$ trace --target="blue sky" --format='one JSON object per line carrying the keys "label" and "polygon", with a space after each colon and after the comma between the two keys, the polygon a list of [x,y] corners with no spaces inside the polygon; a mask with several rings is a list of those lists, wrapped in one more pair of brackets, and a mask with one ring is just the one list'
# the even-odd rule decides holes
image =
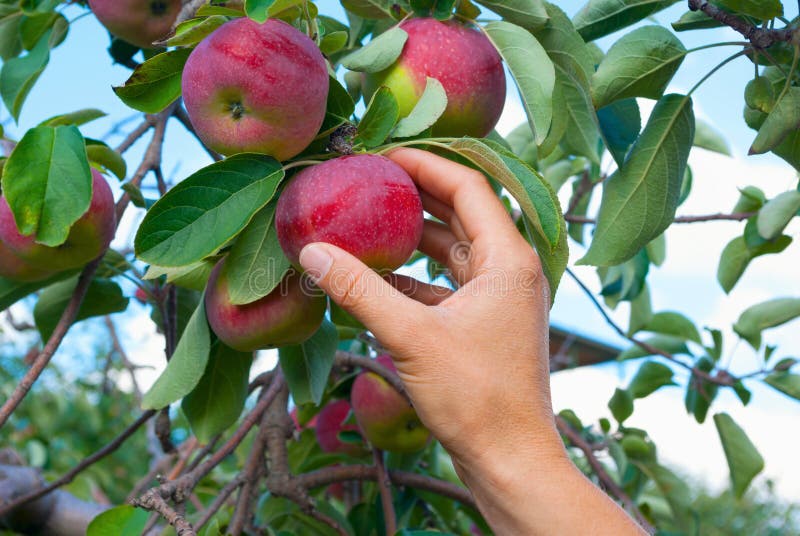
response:
{"label": "blue sky", "polygon": [[[726,361],[736,373],[748,372],[761,365],[745,344],[736,344],[729,327],[744,307],[780,295],[800,295],[795,269],[800,263],[800,246],[793,244],[783,256],[757,260],[731,295],[726,297],[715,281],[716,265],[723,246],[743,230],[740,223],[718,223],[675,228],[668,233],[668,260],[664,267],[653,271],[650,279],[655,310],[679,310],[703,326],[727,328]],[[679,213],[696,214],[730,211],[737,197],[737,187],[755,183],[771,195],[796,187],[796,174],[782,161],[772,156],[744,157],[754,135],[742,121],[743,87],[754,68],[747,59],[739,59],[720,71],[695,93],[695,112],[725,134],[734,151],[733,159],[697,150],[690,161],[695,171],[695,191]],[[105,139],[113,146],[121,140],[121,135],[107,137],[115,123],[135,117],[129,128],[138,123],[138,115],[120,103],[111,87],[125,82],[130,70],[114,65],[106,51],[110,38],[92,15],[81,17],[72,27],[66,42],[52,53],[51,62],[25,104],[18,127],[8,122],[7,112],[1,111],[7,133],[17,137],[43,119],[64,112],[94,106],[110,115],[83,128],[86,135]],[[713,425],[699,426],[683,414],[681,389],[668,388],[637,404],[637,413],[632,422],[650,430],[660,446],[660,455],[721,486],[728,475]],[[755,388],[755,401],[745,409],[727,391],[721,395],[715,411],[728,411],[747,430],[768,461],[766,474],[779,478],[779,492],[800,501],[800,470],[794,462],[796,439],[789,436],[789,423],[800,417],[800,405],[766,388]],[[617,385],[626,385],[637,364],[613,365],[556,374],[552,382],[556,410],[571,406],[587,421],[608,415],[605,405]],[[599,338],[623,345],[576,286],[565,279],[552,315],[553,321]],[[169,179],[179,180],[209,163],[209,159],[178,122],[169,123],[163,168]],[[711,68],[738,49],[725,47],[690,53],[669,90],[686,92]],[[136,355],[150,362],[163,346],[148,325],[142,308],[125,322],[137,327],[129,341]],[[707,30],[677,34],[687,48],[718,42],[742,40],[731,30]],[[797,355],[800,339],[797,323],[766,334],[766,341],[783,345],[778,355]],[[512,86],[507,108],[498,128],[503,134],[526,120]],[[654,17],[663,24],[676,20],[685,10],[683,1]],[[126,155],[131,169],[135,169],[146,145],[146,137]],[[317,1],[323,13],[341,16],[341,9],[335,0]],[[81,347],[80,338],[91,335],[91,324],[72,335],[70,353]],[[590,268],[579,268],[577,273],[595,290],[598,280]],[[582,6],[583,2],[558,2],[571,16]],[[627,323],[627,306],[623,305],[613,315],[624,327]],[[71,20],[85,12],[75,5],[65,10]],[[604,50],[618,37],[612,35],[599,43]],[[796,4],[787,2],[788,17],[796,16]],[[581,255],[577,246],[572,253],[573,260]],[[650,104],[643,100],[642,109],[648,112]],[[797,238],[797,223],[789,231]]]}

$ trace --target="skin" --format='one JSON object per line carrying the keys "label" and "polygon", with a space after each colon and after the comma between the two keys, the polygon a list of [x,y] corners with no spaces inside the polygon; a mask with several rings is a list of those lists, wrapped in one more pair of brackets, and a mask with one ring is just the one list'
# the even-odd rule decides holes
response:
{"label": "skin", "polygon": [[[364,435],[375,448],[391,452],[406,453],[418,452],[426,446],[430,438],[430,433],[422,424],[413,408],[403,396],[381,377],[374,373],[366,372],[359,375],[354,382],[351,392],[351,401],[356,418]],[[389,355],[378,356],[377,361],[391,370],[397,371]]]}
{"label": "skin", "polygon": [[404,264],[417,247],[423,230],[423,211],[419,194],[412,180],[404,170],[387,158],[376,155],[356,155],[342,157],[304,169],[291,181],[282,194],[277,205],[275,219],[278,238],[284,252],[293,264],[299,265],[299,253],[305,245],[312,242],[323,241],[338,245],[355,255],[370,267],[379,271],[391,271]]}
{"label": "skin", "polygon": [[329,80],[326,60],[310,38],[282,21],[271,19],[261,25],[248,18],[240,18],[226,23],[201,42],[189,56],[182,75],[182,95],[192,123],[198,135],[208,147],[224,155],[246,152],[264,153],[282,161],[297,155],[311,143],[321,127],[326,111]]}
{"label": "skin", "polygon": [[321,410],[317,417],[315,430],[317,441],[323,451],[329,453],[339,453],[354,456],[363,455],[365,451],[362,445],[342,442],[338,436],[340,432],[347,431],[353,432],[358,431],[357,426],[345,423],[352,409],[350,403],[345,400],[337,400],[329,403]]}
{"label": "skin", "polygon": [[410,34],[400,57],[392,66],[382,72],[364,76],[364,91],[368,98],[381,86],[389,87],[398,101],[401,117],[408,116],[425,90],[428,77],[435,78],[443,85],[448,97],[448,104],[444,113],[433,127],[433,136],[452,137],[470,136],[483,137],[489,134],[497,123],[503,110],[506,97],[506,80],[501,57],[487,37],[478,30],[453,21],[441,22],[431,18],[420,18],[406,21],[399,26]]}
{"label": "skin", "polygon": [[422,422],[451,454],[458,474],[471,491],[486,520],[498,535],[543,534],[593,534],[624,535],[645,534],[625,512],[588,480],[570,461],[554,424],[549,384],[548,333],[549,290],[537,255],[521,235],[482,174],[433,154],[411,149],[399,149],[389,156],[409,173],[420,187],[425,210],[445,224],[426,222],[420,250],[448,267],[459,287],[455,292],[395,275],[384,279],[348,253],[330,244],[316,243],[305,247],[300,262],[334,301],[365,324],[391,354]]}
{"label": "skin", "polygon": [[321,324],[327,307],[326,296],[294,270],[287,274],[279,285],[268,295],[255,302],[244,305],[233,305],[230,300],[229,283],[223,258],[215,267],[210,276],[205,295],[205,303],[207,318],[212,329],[219,339],[231,348],[244,352],[273,348],[302,343],[315,333]]}
{"label": "skin", "polygon": [[19,233],[12,212],[5,198],[0,198],[0,241],[21,260],[31,266],[42,270],[58,272],[83,266],[104,253],[114,236],[116,227],[116,217],[113,193],[103,177],[97,170],[92,170],[92,197],[90,205],[86,213],[74,223],[64,244],[56,247],[49,247],[36,243],[36,235],[24,236]]}
{"label": "skin", "polygon": [[142,48],[153,48],[153,43],[163,39],[171,34],[172,27],[180,11],[182,4],[181,0],[89,0],[89,5],[98,20],[115,36]]}

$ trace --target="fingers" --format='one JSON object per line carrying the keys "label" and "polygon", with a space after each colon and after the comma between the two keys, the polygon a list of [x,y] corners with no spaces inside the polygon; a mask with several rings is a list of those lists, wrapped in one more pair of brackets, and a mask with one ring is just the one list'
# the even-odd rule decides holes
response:
{"label": "fingers", "polygon": [[425,220],[423,234],[418,249],[441,264],[446,265],[459,285],[463,285],[467,281],[472,278],[472,256],[471,247],[469,243],[459,239],[447,226],[437,222]]}
{"label": "fingers", "polygon": [[398,332],[403,332],[398,327],[411,321],[419,321],[426,311],[424,306],[400,293],[386,281],[356,258],[338,247],[323,243],[316,243],[305,246],[300,254],[300,263],[314,282],[328,294],[332,300],[365,325],[379,340],[388,342],[394,338]]}
{"label": "fingers", "polygon": [[445,287],[425,283],[408,276],[397,274],[391,274],[385,277],[391,285],[405,295],[427,306],[434,306],[438,305],[454,294],[453,291]]}
{"label": "fingers", "polygon": [[449,226],[454,235],[460,240],[467,241],[468,239],[459,220],[452,207],[446,205],[440,201],[423,191],[420,194],[425,211]]}

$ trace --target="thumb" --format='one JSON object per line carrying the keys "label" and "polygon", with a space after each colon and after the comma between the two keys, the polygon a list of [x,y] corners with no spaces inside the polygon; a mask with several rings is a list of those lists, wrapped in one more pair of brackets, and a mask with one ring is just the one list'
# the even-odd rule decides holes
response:
{"label": "thumb", "polygon": [[304,247],[299,256],[299,260],[307,275],[341,307],[365,325],[379,339],[388,344],[394,333],[399,332],[398,327],[421,317],[423,306],[402,294],[357,258],[342,249],[328,243],[313,243]]}

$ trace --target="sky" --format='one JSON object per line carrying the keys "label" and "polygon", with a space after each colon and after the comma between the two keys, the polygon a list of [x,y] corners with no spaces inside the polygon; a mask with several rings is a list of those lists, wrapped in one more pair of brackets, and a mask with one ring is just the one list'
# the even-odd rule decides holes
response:
{"label": "sky", "polygon": [[[723,359],[734,373],[743,374],[760,368],[761,363],[746,343],[738,344],[730,327],[743,309],[764,300],[782,296],[800,296],[797,268],[800,264],[800,244],[794,243],[784,253],[755,260],[730,296],[721,291],[715,277],[719,255],[726,243],[743,231],[742,223],[719,222],[674,226],[667,232],[668,256],[664,266],[652,269],[649,278],[654,311],[680,311],[699,325],[722,329],[726,335]],[[754,71],[750,61],[740,58],[718,72],[694,94],[695,114],[723,133],[733,149],[733,158],[695,149],[689,160],[695,176],[693,192],[678,213],[684,215],[730,212],[738,197],[737,188],[754,184],[771,196],[796,187],[797,177],[793,169],[775,156],[746,157],[747,150],[754,136],[742,119],[744,85]],[[114,133],[115,125],[127,120],[128,130],[138,122],[138,115],[123,105],[114,94],[111,86],[123,84],[129,74],[128,69],[114,65],[106,52],[109,37],[96,20],[75,5],[65,11],[75,22],[65,43],[53,51],[50,63],[26,102],[18,127],[9,121],[7,111],[0,112],[7,133],[17,137],[43,119],[64,112],[94,106],[110,114],[83,129],[85,135],[104,139],[115,146],[123,136]],[[728,483],[728,471],[713,421],[700,426],[683,410],[683,388],[668,387],[636,403],[636,412],[627,424],[647,429],[658,446],[660,458],[719,490]],[[778,494],[800,503],[800,465],[795,462],[800,404],[756,382],[749,382],[755,398],[745,409],[730,392],[722,391],[711,412],[728,412],[747,432],[767,462],[762,478],[775,479]],[[606,405],[615,388],[627,386],[639,363],[610,364],[553,374],[552,388],[555,411],[570,407],[587,423],[610,415]],[[552,322],[625,348],[628,344],[615,335],[582,291],[565,276],[552,312]],[[144,384],[150,384],[162,369],[163,341],[156,333],[145,309],[134,303],[131,312],[118,320],[133,360],[156,367],[141,374]],[[211,162],[180,124],[171,122],[167,132],[163,167],[168,179],[176,182]],[[724,47],[690,53],[668,91],[687,92],[708,70],[739,49]],[[765,333],[765,342],[779,345],[778,357],[800,356],[800,321]],[[100,328],[89,321],[74,328],[57,360],[74,359]],[[734,31],[722,29],[677,34],[687,48],[718,42],[742,40]],[[497,130],[504,134],[525,121],[524,111],[511,83],[509,97]],[[600,288],[593,268],[576,266],[575,273],[596,292]],[[676,20],[685,11],[681,3],[653,17],[662,24]],[[148,138],[143,139],[126,156],[131,172],[141,160]],[[322,13],[341,16],[341,8],[336,0],[317,1]],[[130,232],[144,212],[130,210],[122,229]],[[623,304],[611,314],[620,325],[627,326],[628,306]],[[584,2],[570,1],[557,3],[572,16]],[[267,353],[258,362],[258,368],[273,366],[275,355]],[[598,42],[605,51],[619,36],[614,34]],[[570,243],[572,260],[583,255],[580,247]],[[797,240],[800,228],[796,220],[787,231]],[[642,114],[648,114],[654,102],[641,100]],[[129,243],[130,236],[122,232],[114,245]],[[676,371],[681,385],[686,384],[683,371]],[[151,176],[146,186],[155,187]]]}

